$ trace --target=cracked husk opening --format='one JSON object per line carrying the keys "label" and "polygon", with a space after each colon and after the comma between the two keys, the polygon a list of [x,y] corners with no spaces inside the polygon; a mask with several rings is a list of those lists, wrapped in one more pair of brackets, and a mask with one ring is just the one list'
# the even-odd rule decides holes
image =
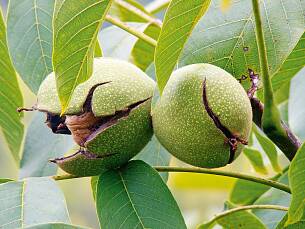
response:
{"label": "cracked husk opening", "polygon": [[228,164],[232,163],[235,157],[235,154],[239,144],[247,145],[248,144],[246,140],[241,139],[239,135],[237,134],[233,134],[227,127],[222,124],[219,118],[213,111],[209,105],[208,99],[207,96],[207,92],[206,79],[204,79],[203,84],[203,92],[202,96],[204,107],[207,112],[209,116],[213,121],[215,125],[223,134],[226,137],[225,144],[229,144],[230,150],[230,154]]}

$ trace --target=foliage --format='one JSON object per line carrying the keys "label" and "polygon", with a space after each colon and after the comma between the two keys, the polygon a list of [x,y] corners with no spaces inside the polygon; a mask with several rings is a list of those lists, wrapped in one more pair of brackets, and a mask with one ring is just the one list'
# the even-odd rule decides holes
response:
{"label": "foliage", "polygon": [[0,96],[0,101],[1,105],[0,112],[0,127],[7,141],[10,150],[17,164],[20,160],[19,153],[23,137],[24,129],[21,119],[22,116],[16,113],[16,108],[23,106],[23,100],[21,92],[18,83],[17,79],[17,75],[12,64],[7,44],[6,34],[6,30],[2,13],[0,9]]}
{"label": "foliage", "polygon": [[[160,143],[155,135],[139,154],[122,167],[113,169],[91,178],[91,187],[101,228],[186,228],[190,224],[181,208],[182,204],[173,196],[169,187],[173,184],[169,178],[169,172],[182,172],[205,173],[238,178],[223,211],[201,224],[198,228],[213,228],[217,225],[226,228],[250,228],[287,229],[304,228],[305,218],[305,176],[304,172],[305,146],[300,144],[305,138],[305,106],[304,102],[305,46],[305,0],[245,0],[241,1],[219,0],[156,0],[152,1],[120,0],[95,0],[81,1],[65,0],[9,0],[6,17],[0,8],[0,118],[1,142],[5,143],[18,168],[19,180],[0,175],[0,228],[63,229],[81,229],[86,227],[74,225],[69,216],[65,198],[55,180],[74,179],[75,175],[57,175],[57,167],[48,161],[53,158],[60,158],[75,145],[72,137],[54,134],[44,125],[45,115],[41,113],[34,115],[28,124],[29,117],[15,111],[26,104],[30,93],[37,94],[39,87],[47,75],[54,71],[63,114],[69,104],[75,88],[92,76],[94,58],[103,56],[129,61],[146,73],[157,83],[152,105],[153,109],[174,69],[190,64],[201,63],[213,64],[231,73],[248,91],[252,82],[249,73],[253,70],[265,84],[260,83],[254,97],[263,100],[265,104],[264,110],[258,110],[253,106],[254,115],[263,116],[263,128],[260,122],[253,126],[251,138],[243,153],[257,173],[249,175],[248,169],[242,173],[220,170],[174,167],[169,166],[172,156]],[[290,142],[297,150],[287,155],[291,148],[280,142]],[[280,110],[283,121],[278,122],[277,111]],[[286,156],[290,160],[282,160]]]}

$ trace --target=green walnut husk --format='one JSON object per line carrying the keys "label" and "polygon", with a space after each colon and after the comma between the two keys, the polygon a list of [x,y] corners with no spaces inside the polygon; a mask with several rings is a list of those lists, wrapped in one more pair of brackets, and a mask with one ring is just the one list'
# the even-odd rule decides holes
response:
{"label": "green walnut husk", "polygon": [[249,137],[252,123],[252,111],[249,99],[245,91],[238,81],[232,75],[218,67],[208,64],[193,64],[179,69],[172,74],[165,88],[161,97],[152,111],[154,131],[158,139],[165,148],[172,154],[179,159],[189,164],[200,167],[209,168],[221,167],[233,161],[241,152]]}
{"label": "green walnut husk", "polygon": [[77,86],[72,95],[70,104],[64,114],[60,118],[61,108],[59,98],[57,93],[54,73],[51,73],[43,82],[38,93],[35,109],[47,113],[47,123],[54,133],[61,134],[72,134],[75,141],[79,146],[79,150],[70,153],[62,158],[57,158],[51,161],[55,163],[62,169],[68,173],[80,176],[90,176],[97,175],[109,169],[115,168],[125,163],[137,154],[145,146],[152,136],[152,129],[150,109],[155,83],[143,72],[135,66],[127,62],[109,58],[99,58],[94,60],[93,73],[90,79]]}

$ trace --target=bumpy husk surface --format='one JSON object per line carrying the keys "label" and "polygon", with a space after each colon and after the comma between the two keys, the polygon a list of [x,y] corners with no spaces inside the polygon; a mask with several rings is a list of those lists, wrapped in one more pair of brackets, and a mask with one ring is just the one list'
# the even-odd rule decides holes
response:
{"label": "bumpy husk surface", "polygon": [[[95,87],[91,100],[91,111],[95,117],[105,118],[127,110],[136,103],[141,102],[133,108],[125,115],[119,118],[112,123],[104,125],[94,130],[86,139],[81,150],[74,154],[72,152],[64,158],[54,160],[62,169],[69,173],[82,176],[95,175],[99,174],[108,169],[115,168],[125,163],[138,153],[145,146],[152,136],[151,113],[150,115],[151,99],[155,86],[154,81],[149,78],[146,74],[136,67],[128,62],[107,58],[100,58],[94,60],[94,70],[93,74],[89,80],[77,86],[72,96],[71,102],[67,110],[64,114],[68,117],[84,114],[84,104],[91,89]],[[61,110],[60,104],[56,88],[55,76],[52,72],[42,84],[38,92],[36,109],[54,114],[60,114]]]}
{"label": "bumpy husk surface", "polygon": [[[252,122],[252,112],[250,103],[246,93],[237,80],[227,72],[215,66],[208,64],[193,64],[179,69],[172,74],[166,86],[160,99],[153,110],[153,124],[155,133],[160,142],[168,151],[179,159],[194,166],[212,168],[224,166],[229,162],[230,154],[230,147],[226,137],[220,129],[216,127],[212,119],[209,115],[203,103],[203,86],[205,80],[206,90],[206,96],[210,108],[216,116],[217,115],[222,125],[229,129],[231,133],[245,140],[249,138]],[[239,144],[235,153],[235,158],[239,155],[243,148],[243,144]]]}

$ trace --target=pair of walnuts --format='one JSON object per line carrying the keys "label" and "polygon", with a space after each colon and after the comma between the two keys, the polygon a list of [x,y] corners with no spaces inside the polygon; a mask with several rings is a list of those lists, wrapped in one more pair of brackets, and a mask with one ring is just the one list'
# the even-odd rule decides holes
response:
{"label": "pair of walnuts", "polygon": [[64,157],[51,160],[68,173],[82,176],[99,174],[109,169],[116,168],[127,162],[138,153],[149,141],[154,133],[164,147],[177,158],[192,165],[211,168],[220,167],[232,162],[240,153],[249,136],[252,120],[252,114],[250,102],[245,91],[235,78],[225,71],[215,66],[208,64],[195,64],[184,67],[173,73],[156,105],[151,109],[151,103],[156,84],[145,73],[130,63],[109,58],[99,58],[94,60],[94,72],[89,80],[77,86],[72,95],[70,105],[61,117],[61,107],[56,88],[55,76],[52,72],[43,82],[38,92],[37,103],[34,108],[47,114],[47,124],[55,134],[72,134],[74,141],[80,146],[77,152]]}

